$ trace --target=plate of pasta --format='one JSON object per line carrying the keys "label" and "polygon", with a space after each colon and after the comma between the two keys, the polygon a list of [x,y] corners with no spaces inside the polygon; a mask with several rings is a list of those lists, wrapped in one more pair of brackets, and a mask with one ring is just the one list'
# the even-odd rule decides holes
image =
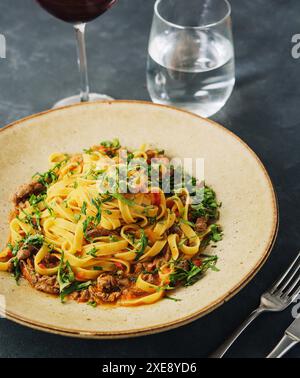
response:
{"label": "plate of pasta", "polygon": [[278,224],[278,215],[276,197],[271,181],[264,167],[253,151],[235,135],[216,123],[174,108],[133,101],[115,101],[84,104],[49,111],[29,117],[0,130],[1,153],[0,246],[0,312],[13,321],[42,330],[77,337],[100,338],[117,338],[149,334],[179,326],[205,315],[229,299],[250,281],[266,260],[275,240]]}

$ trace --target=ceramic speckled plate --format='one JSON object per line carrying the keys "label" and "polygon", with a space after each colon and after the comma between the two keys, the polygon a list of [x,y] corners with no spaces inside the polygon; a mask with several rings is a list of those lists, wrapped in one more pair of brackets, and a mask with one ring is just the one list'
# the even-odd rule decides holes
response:
{"label": "ceramic speckled plate", "polygon": [[75,337],[98,338],[117,338],[149,334],[177,327],[203,316],[228,300],[250,281],[267,259],[276,237],[278,222],[278,213],[275,193],[267,172],[253,151],[236,136],[224,128],[213,122],[183,111],[142,102],[117,101],[85,104],[50,111],[21,120],[1,130],[0,135],[0,245],[4,246],[8,231],[7,217],[11,206],[9,198],[19,185],[29,180],[33,173],[48,169],[47,159],[49,154],[55,151],[77,152],[102,140],[119,137],[122,144],[135,148],[146,142],[166,150],[169,156],[204,158],[206,182],[214,188],[223,204],[220,221],[224,229],[224,239],[214,251],[219,255],[219,272],[210,272],[196,284],[188,288],[179,289],[175,295],[180,301],[163,300],[155,304],[136,308],[114,307],[93,307],[73,302],[62,305],[58,299],[36,291],[23,281],[19,287],[8,273],[0,273],[0,292],[6,299],[6,315],[9,319],[33,328]]}

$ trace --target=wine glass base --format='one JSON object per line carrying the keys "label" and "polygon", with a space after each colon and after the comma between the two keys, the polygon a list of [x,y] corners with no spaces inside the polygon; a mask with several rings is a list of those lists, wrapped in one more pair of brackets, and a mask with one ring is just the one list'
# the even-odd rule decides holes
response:
{"label": "wine glass base", "polygon": [[[53,108],[57,108],[75,104],[81,103],[81,97],[80,95],[76,95],[74,96],[68,97],[59,101],[58,102],[54,104]],[[102,100],[113,100],[113,98],[109,96],[95,93],[90,93],[89,96],[89,102],[97,101]]]}

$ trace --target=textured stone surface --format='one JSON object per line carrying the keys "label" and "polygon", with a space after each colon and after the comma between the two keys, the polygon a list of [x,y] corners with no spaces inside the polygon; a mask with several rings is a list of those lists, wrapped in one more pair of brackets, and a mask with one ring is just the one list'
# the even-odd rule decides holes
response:
{"label": "textured stone surface", "polygon": [[[253,281],[231,301],[210,315],[180,329],[144,338],[116,341],[91,341],[73,340],[31,330],[0,319],[0,357],[68,356],[75,357],[205,357],[219,345],[258,303],[259,296],[276,278],[288,264],[299,248],[300,190],[300,120],[299,94],[300,76],[300,60],[294,60],[291,56],[291,39],[293,34],[300,33],[300,3],[296,0],[254,0],[250,2],[232,0],[237,70],[237,85],[228,105],[213,118],[243,138],[259,155],[269,171],[278,194],[281,212],[281,224],[278,240],[269,261]],[[0,30],[7,38],[7,59],[0,59],[0,122],[2,126],[21,117],[49,108],[56,100],[75,93],[78,89],[78,77],[76,65],[75,43],[70,26],[52,18],[30,0],[2,0],[0,7]],[[93,90],[105,92],[116,98],[127,99],[149,99],[145,84],[145,68],[148,38],[152,16],[153,0],[121,0],[115,8],[88,26],[88,38],[90,77]],[[256,322],[231,350],[228,356],[264,357],[275,344],[291,321],[291,312],[288,310],[282,314],[266,315]],[[296,347],[289,355],[300,358],[300,347]]]}

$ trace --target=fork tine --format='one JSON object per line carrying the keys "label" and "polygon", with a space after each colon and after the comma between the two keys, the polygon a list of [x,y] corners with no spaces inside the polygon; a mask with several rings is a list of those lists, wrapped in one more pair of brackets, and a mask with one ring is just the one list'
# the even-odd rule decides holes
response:
{"label": "fork tine", "polygon": [[300,281],[300,275],[299,275],[296,280],[295,280],[284,294],[285,296],[289,296],[294,290],[299,283]]}
{"label": "fork tine", "polygon": [[[280,284],[280,291],[282,291],[282,292],[286,289],[290,290],[289,289],[291,285],[293,285],[294,280],[295,282],[294,278],[299,271],[300,266],[300,262],[297,268],[296,268],[288,279],[287,282],[286,280],[282,286]],[[299,278],[299,274],[298,274],[296,278]],[[297,283],[298,282],[296,282],[295,287]]]}
{"label": "fork tine", "polygon": [[296,299],[297,301],[297,299],[300,294],[300,285],[299,285],[292,295],[292,301],[293,303]]}
{"label": "fork tine", "polygon": [[295,259],[284,274],[282,276],[272,287],[270,292],[273,293],[278,289],[281,284],[282,284],[289,274],[293,269],[296,264],[297,263],[300,256],[300,251]]}

